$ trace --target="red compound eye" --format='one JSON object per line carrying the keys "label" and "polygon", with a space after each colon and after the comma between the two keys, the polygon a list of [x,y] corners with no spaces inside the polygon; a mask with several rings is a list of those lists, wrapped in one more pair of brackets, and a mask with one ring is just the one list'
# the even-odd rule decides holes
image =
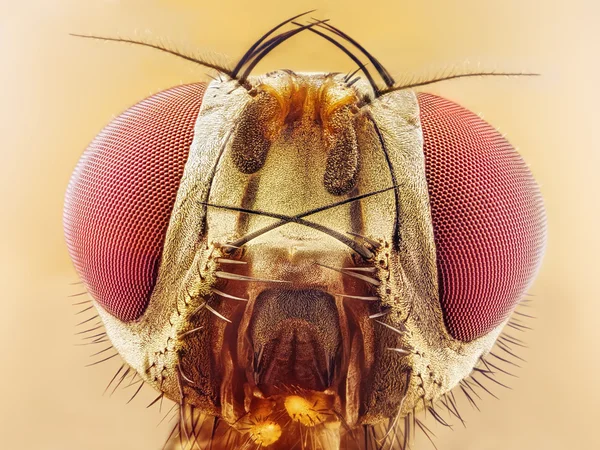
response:
{"label": "red compound eye", "polygon": [[521,298],[532,281],[541,260],[545,242],[545,215],[541,195],[529,169],[515,149],[491,126],[475,114],[452,102],[430,94],[418,94],[424,139],[425,162],[437,256],[441,305],[448,330],[455,339],[470,341],[487,333],[507,318]]}
{"label": "red compound eye", "polygon": [[64,227],[69,252],[76,268],[91,295],[108,311],[123,322],[138,319],[146,308],[154,286],[167,227],[194,133],[194,126],[206,87],[202,83],[173,88],[156,94],[130,108],[110,123],[91,143],[76,167],[67,190],[64,214]]}

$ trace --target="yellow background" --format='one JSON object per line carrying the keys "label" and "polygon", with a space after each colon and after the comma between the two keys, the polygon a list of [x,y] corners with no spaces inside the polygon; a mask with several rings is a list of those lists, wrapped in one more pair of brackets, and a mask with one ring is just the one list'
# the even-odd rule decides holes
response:
{"label": "yellow background", "polygon": [[[119,364],[115,359],[94,368],[83,368],[89,361],[90,347],[76,347],[74,310],[68,297],[79,289],[68,284],[77,280],[66,251],[61,224],[63,194],[71,172],[84,147],[112,117],[149,94],[177,84],[206,79],[203,67],[140,47],[70,38],[68,32],[134,37],[163,42],[183,50],[211,50],[238,58],[257,36],[282,19],[318,7],[317,18],[327,18],[365,44],[399,79],[438,74],[445,68],[475,68],[542,72],[542,78],[489,78],[456,80],[427,88],[481,113],[519,148],[542,187],[549,219],[549,243],[543,269],[531,291],[535,296],[536,329],[525,336],[531,347],[525,354],[528,360],[509,391],[495,390],[502,400],[484,399],[481,414],[463,405],[469,428],[450,431],[431,423],[439,450],[536,449],[600,449],[597,431],[600,407],[598,354],[600,305],[598,293],[599,140],[597,133],[599,94],[599,9],[592,0],[416,1],[254,1],[58,1],[4,2],[0,9],[0,137],[1,141],[0,278],[2,309],[0,313],[0,424],[2,449],[159,450],[168,427],[156,425],[161,417],[156,409],[144,409],[153,396],[148,388],[129,405],[125,405],[133,388],[102,397],[102,391]],[[257,67],[257,72],[286,67],[297,70],[347,71],[353,68],[350,61],[328,44],[306,33],[277,49]],[[433,448],[420,438],[414,450]]]}

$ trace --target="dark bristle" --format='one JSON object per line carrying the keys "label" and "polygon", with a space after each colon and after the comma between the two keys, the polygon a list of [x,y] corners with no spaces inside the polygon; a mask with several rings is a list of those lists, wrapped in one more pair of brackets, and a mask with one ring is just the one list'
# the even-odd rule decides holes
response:
{"label": "dark bristle", "polygon": [[[359,68],[363,72],[367,78],[372,88],[376,95],[379,91],[378,87],[372,76],[363,63],[346,47],[331,37],[313,28],[310,28],[310,31],[316,34],[325,39],[333,44],[345,53]],[[312,25],[319,25],[321,22],[313,22]],[[304,27],[302,25],[294,22],[294,24],[300,27]]]}
{"label": "dark bristle", "polygon": [[90,318],[83,321],[77,324],[76,326],[80,326],[93,320],[99,317],[100,316],[96,314]]}
{"label": "dark bristle", "polygon": [[471,405],[479,411],[481,411],[480,410],[477,404],[461,383],[459,386],[461,390]]}
{"label": "dark bristle", "polygon": [[210,446],[209,450],[212,450],[214,439],[217,431],[218,425],[219,427],[220,421],[219,419],[216,415],[214,418],[213,428],[212,429],[210,441]]}
{"label": "dark bristle", "polygon": [[407,414],[404,418],[404,428],[403,433],[404,437],[402,446],[401,450],[408,450],[408,446],[410,438],[410,424],[411,426],[410,414]]}
{"label": "dark bristle", "polygon": [[450,391],[446,396],[453,410],[458,418],[461,422],[464,428],[465,426],[466,428],[466,423],[462,417],[462,416],[459,411],[458,404],[453,391]]}
{"label": "dark bristle", "polygon": [[88,333],[99,329],[103,328],[103,325],[101,324],[97,326],[80,332],[74,333],[75,336]]}
{"label": "dark bristle", "polygon": [[174,410],[178,405],[179,404],[174,404],[165,414],[158,424],[159,425],[164,421],[165,421],[168,416],[172,414]]}
{"label": "dark bristle", "polygon": [[[376,122],[372,116],[370,114],[366,115],[373,126],[379,141],[381,148],[383,152],[390,175],[392,184],[396,187],[398,184],[396,176],[389,153],[387,149],[383,135]],[[395,207],[395,218],[393,223],[392,240],[392,244],[395,250],[399,249],[400,241],[401,238],[398,225],[400,212],[400,207],[398,195],[394,195]]]}
{"label": "dark bristle", "polygon": [[70,295],[67,297],[71,298],[80,296],[84,295],[88,293],[89,292],[85,291],[80,293]]}
{"label": "dark bristle", "polygon": [[507,389],[511,390],[512,388],[502,383],[497,380],[486,371],[483,371],[479,369],[474,369],[480,373],[489,380]]}
{"label": "dark bristle", "polygon": [[251,55],[252,59],[239,79],[240,83],[245,83],[248,77],[256,65],[266,56],[277,47],[290,38],[305,30],[313,27],[320,23],[328,21],[326,20],[315,23],[308,24],[287,32],[281,33],[270,40],[268,45],[264,47],[256,54]]}
{"label": "dark bristle", "polygon": [[469,388],[469,389],[477,398],[481,400],[482,399],[481,397],[473,387],[474,386],[471,386],[469,379],[464,379],[460,382],[463,383],[464,383],[465,386]]}
{"label": "dark bristle", "polygon": [[[371,252],[355,240],[349,238],[343,234],[327,227],[323,225],[294,216],[290,216],[258,210],[254,210],[230,206],[219,205],[206,202],[200,202],[203,204],[212,207],[250,214],[258,215],[280,219],[284,223],[295,223],[309,227],[328,235],[346,245],[363,257],[368,259],[372,255]],[[244,245],[237,240],[233,245],[239,246],[240,245]]]}
{"label": "dark bristle", "polygon": [[497,343],[498,348],[511,356],[523,362],[526,362],[526,360],[522,358],[508,348],[504,343],[497,341],[496,345]]}
{"label": "dark bristle", "polygon": [[79,311],[75,313],[75,315],[79,315],[88,311],[92,309],[93,308],[94,308],[93,304],[92,306],[90,306]]}
{"label": "dark bristle", "polygon": [[505,337],[512,340],[513,342],[514,340],[516,344],[517,343],[525,345],[525,343],[524,341],[513,336],[508,334],[508,333],[503,331],[501,334],[501,336]]}
{"label": "dark bristle", "polygon": [[112,345],[108,347],[95,353],[89,356],[92,357],[93,357],[103,353],[107,351],[108,351],[114,347]]}
{"label": "dark bristle", "polygon": [[445,427],[452,429],[452,426],[444,420],[441,416],[433,406],[429,406],[427,409],[432,415],[436,421]]}
{"label": "dark bristle", "polygon": [[456,405],[453,405],[447,394],[445,394],[439,401],[442,405],[448,412],[450,415],[455,417],[460,420],[464,427],[465,423],[462,418],[458,413],[456,409]]}
{"label": "dark bristle", "polygon": [[132,369],[129,367],[127,367],[127,368],[124,373],[123,373],[114,387],[110,394],[110,396],[112,396],[123,382]]}
{"label": "dark bristle", "polygon": [[175,434],[179,427],[179,424],[176,424],[172,429],[166,440],[166,441],[163,447],[162,446],[162,450],[167,450],[168,447],[167,447],[171,441],[175,436]]}
{"label": "dark bristle", "polygon": [[132,396],[127,402],[127,404],[131,403],[131,402],[138,394],[141,390],[145,384],[146,383],[142,380],[140,380],[140,385],[133,395]]}
{"label": "dark bristle", "polygon": [[125,364],[122,364],[120,368],[117,371],[106,387],[103,394],[104,395],[108,390],[117,377],[121,371],[125,366]]}
{"label": "dark bristle", "polygon": [[487,388],[473,375],[471,375],[470,379],[474,382],[482,389],[487,393],[496,399],[500,399]]}
{"label": "dark bristle", "polygon": [[511,361],[496,354],[492,352],[489,352],[489,355],[503,362],[519,368],[522,367],[520,366],[512,361]]}
{"label": "dark bristle", "polygon": [[161,392],[151,403],[146,406],[146,408],[150,408],[151,407],[155,404],[162,400],[164,396],[164,392]]}
{"label": "dark bristle", "polygon": [[[292,217],[295,219],[301,218],[339,206],[350,203],[394,189],[395,189],[399,186],[394,186],[383,189],[345,199],[325,206],[313,209]],[[251,240],[256,238],[265,233],[288,223],[285,219],[280,221],[250,233],[238,239],[234,242],[230,244],[235,247],[240,247],[242,246]]]}
{"label": "dark bristle", "polygon": [[520,332],[523,332],[528,330],[532,330],[532,328],[515,322],[512,320],[508,322],[507,325],[508,326]]}
{"label": "dark bristle", "polygon": [[349,42],[356,47],[366,56],[376,69],[386,85],[390,87],[394,85],[395,81],[384,66],[369,52],[360,44],[355,40],[348,35],[337,28],[330,24],[324,24],[319,26],[328,29],[332,32],[336,34]]}
{"label": "dark bristle", "polygon": [[103,332],[95,335],[83,337],[84,340],[94,339],[101,338],[102,338],[107,335],[105,334],[107,333]]}
{"label": "dark bristle", "polygon": [[123,388],[126,389],[131,386],[135,385],[143,379],[140,378],[139,380],[135,381],[138,376],[138,372],[132,369],[131,374],[132,372],[132,376],[128,384]]}
{"label": "dark bristle", "polygon": [[358,71],[362,70],[362,66],[363,67],[366,65],[362,64],[360,66],[351,72],[347,74],[344,78],[344,81],[347,83]]}
{"label": "dark bristle", "polygon": [[263,35],[249,48],[236,65],[232,71],[232,76],[235,78],[244,65],[250,60],[258,46],[270,35],[285,25],[298,18],[315,11],[316,10],[311,10],[292,17],[280,23],[271,29]]}
{"label": "dark bristle", "polygon": [[507,337],[503,335],[500,335],[498,339],[501,341],[503,341],[510,349],[510,345],[514,345],[521,348],[528,348],[528,346],[519,342],[514,341]]}
{"label": "dark bristle", "polygon": [[346,82],[346,87],[350,87],[354,84],[359,80],[360,80],[361,77],[358,76],[356,77],[347,83]]}
{"label": "dark bristle", "polygon": [[119,356],[118,352],[106,358],[96,362],[87,365],[84,367],[89,367],[94,366],[109,360],[115,357]]}
{"label": "dark bristle", "polygon": [[85,301],[74,303],[73,302],[72,306],[78,306],[84,304],[91,303],[91,300],[87,300]]}
{"label": "dark bristle", "polygon": [[536,319],[536,317],[531,315],[525,314],[518,311],[516,311],[513,313],[519,316],[524,317],[531,319]]}
{"label": "dark bristle", "polygon": [[486,365],[488,365],[497,370],[509,376],[516,378],[518,378],[518,376],[501,368],[486,360]]}
{"label": "dark bristle", "polygon": [[416,424],[421,430],[425,435],[436,450],[437,450],[437,446],[436,446],[432,436],[435,437],[435,434],[422,422],[418,419],[416,419]]}

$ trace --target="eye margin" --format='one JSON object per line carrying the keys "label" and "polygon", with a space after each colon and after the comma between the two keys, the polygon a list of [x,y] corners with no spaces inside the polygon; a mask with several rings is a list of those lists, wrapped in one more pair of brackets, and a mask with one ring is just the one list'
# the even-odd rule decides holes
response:
{"label": "eye margin", "polygon": [[485,335],[508,318],[523,297],[538,271],[545,248],[546,234],[546,218],[541,193],[527,165],[515,149],[496,129],[472,112],[450,101],[431,94],[417,93],[424,140],[424,153],[438,268],[439,296],[447,329],[454,339],[468,342]]}
{"label": "eye margin", "polygon": [[100,305],[115,317],[124,322],[136,321],[145,311],[155,284],[166,231],[194,133],[194,127],[206,86],[203,82],[171,88],[148,97],[125,111],[106,126],[90,144],[82,156],[73,173],[66,192],[63,216],[63,224],[68,250],[75,267],[87,290]]}

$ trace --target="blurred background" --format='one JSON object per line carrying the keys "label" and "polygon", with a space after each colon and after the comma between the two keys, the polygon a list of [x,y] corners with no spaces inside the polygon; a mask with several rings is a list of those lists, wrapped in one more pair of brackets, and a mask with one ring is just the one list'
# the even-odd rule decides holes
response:
{"label": "blurred background", "polygon": [[[528,361],[511,382],[512,390],[493,389],[500,400],[485,398],[478,413],[462,402],[467,428],[444,429],[429,419],[439,450],[600,449],[597,427],[599,414],[598,357],[600,302],[598,298],[599,210],[598,194],[599,138],[591,133],[598,128],[599,8],[592,0],[418,1],[271,1],[251,2],[183,0],[74,0],[3,2],[0,8],[0,127],[2,139],[0,166],[1,219],[0,228],[2,307],[0,337],[3,344],[0,381],[0,427],[3,449],[77,450],[159,450],[170,427],[159,423],[169,406],[146,408],[155,396],[149,387],[127,405],[136,387],[101,394],[121,362],[114,360],[89,368],[91,347],[78,347],[72,295],[80,291],[63,239],[61,219],[64,192],[74,165],[90,140],[115,116],[132,104],[153,93],[178,84],[208,79],[205,68],[147,48],[73,38],[68,33],[91,33],[157,41],[198,55],[227,54],[234,62],[261,33],[290,16],[316,7],[315,17],[328,18],[374,53],[399,80],[438,75],[444,70],[473,70],[534,71],[544,74],[538,78],[470,78],[437,84],[424,89],[455,101],[484,116],[514,144],[529,163],[545,197],[549,223],[548,255],[532,290],[537,319],[525,337],[530,347],[524,354]],[[278,48],[260,63],[255,73],[280,68],[316,71],[350,71],[353,64],[332,46],[306,32]],[[425,439],[418,438],[412,449],[434,449]]]}

